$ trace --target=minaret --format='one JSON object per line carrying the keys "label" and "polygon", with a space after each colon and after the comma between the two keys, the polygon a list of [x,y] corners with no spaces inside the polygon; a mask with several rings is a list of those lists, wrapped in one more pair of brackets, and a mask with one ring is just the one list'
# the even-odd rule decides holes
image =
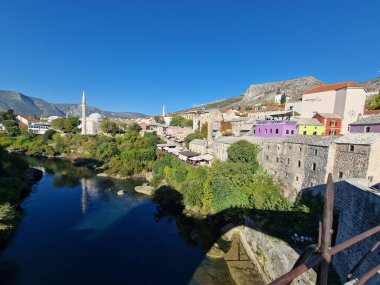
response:
{"label": "minaret", "polygon": [[86,134],[87,133],[86,126],[87,125],[86,122],[86,93],[84,89],[82,97],[82,106],[81,104],[82,108],[82,134]]}
{"label": "minaret", "polygon": [[164,103],[162,111],[162,116],[165,117],[166,113],[166,108]]}

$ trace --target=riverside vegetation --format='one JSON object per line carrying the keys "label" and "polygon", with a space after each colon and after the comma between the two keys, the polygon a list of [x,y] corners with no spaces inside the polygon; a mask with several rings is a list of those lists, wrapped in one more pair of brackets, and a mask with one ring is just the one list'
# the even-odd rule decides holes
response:
{"label": "riverside vegetation", "polygon": [[174,189],[181,194],[184,206],[194,212],[206,215],[212,215],[228,212],[233,215],[237,214],[241,218],[243,213],[254,217],[262,228],[272,231],[277,231],[279,236],[290,239],[291,232],[310,232],[308,236],[316,236],[315,228],[308,228],[310,224],[315,225],[317,220],[320,213],[320,203],[314,203],[312,199],[302,200],[292,203],[284,197],[280,185],[274,182],[273,178],[262,169],[257,160],[257,155],[260,148],[245,141],[236,142],[228,150],[229,161],[225,162],[215,162],[212,167],[199,166],[194,167],[182,162],[171,156],[156,152],[156,145],[162,141],[155,133],[145,133],[142,137],[139,133],[139,128],[137,124],[130,124],[124,134],[118,136],[66,134],[62,136],[51,129],[43,135],[23,134],[15,136],[0,136],[0,145],[12,151],[19,151],[28,155],[73,158],[88,158],[97,160],[103,163],[102,170],[111,176],[126,176],[153,171],[154,175],[152,186],[158,186],[163,179]]}

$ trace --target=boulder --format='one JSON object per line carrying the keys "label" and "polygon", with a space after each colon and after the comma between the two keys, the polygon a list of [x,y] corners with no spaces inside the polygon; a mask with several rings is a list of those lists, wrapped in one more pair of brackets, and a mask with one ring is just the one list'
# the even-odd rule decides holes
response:
{"label": "boulder", "polygon": [[125,194],[123,190],[119,190],[117,193],[118,196],[121,196]]}
{"label": "boulder", "polygon": [[135,189],[136,192],[146,195],[150,196],[154,194],[155,190],[155,188],[151,186],[148,185],[148,183],[144,183],[144,184],[140,186],[136,186]]}

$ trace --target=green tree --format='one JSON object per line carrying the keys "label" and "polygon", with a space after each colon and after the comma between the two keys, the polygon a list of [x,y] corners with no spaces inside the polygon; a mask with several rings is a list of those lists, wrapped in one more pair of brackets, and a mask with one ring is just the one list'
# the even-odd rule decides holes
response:
{"label": "green tree", "polygon": [[193,125],[193,120],[189,119],[185,119],[184,117],[180,116],[173,116],[170,125],[173,126],[178,126],[183,128],[186,127],[192,127]]}
{"label": "green tree", "polygon": [[286,102],[286,96],[284,93],[281,97],[280,102],[281,104],[285,104]]}
{"label": "green tree", "polygon": [[201,130],[200,132],[204,135],[203,136],[207,138],[208,136],[208,123],[204,123],[203,125],[202,123]]}
{"label": "green tree", "polygon": [[127,131],[132,132],[139,132],[141,129],[139,125],[135,122],[128,124],[127,129]]}
{"label": "green tree", "polygon": [[260,148],[259,147],[244,140],[242,140],[234,143],[229,147],[227,151],[228,155],[228,160],[232,162],[237,162],[249,164],[252,168],[253,171],[256,171],[258,169],[259,165],[257,158],[258,153],[260,152]]}
{"label": "green tree", "polygon": [[379,90],[379,94],[371,97],[371,98],[367,100],[366,105],[367,108],[371,110],[376,110],[380,109],[380,92]]}
{"label": "green tree", "polygon": [[59,118],[52,120],[51,125],[52,129],[63,132],[68,133],[76,133],[78,130],[78,128],[77,128],[80,123],[80,121],[78,117],[69,117],[65,118]]}
{"label": "green tree", "polygon": [[105,133],[114,135],[119,132],[119,128],[117,124],[114,122],[107,120],[105,120],[101,122],[100,125],[101,130]]}
{"label": "green tree", "polygon": [[154,116],[155,123],[156,122],[160,124],[165,124],[165,123],[164,119],[159,116]]}
{"label": "green tree", "polygon": [[21,132],[15,115],[13,110],[11,109],[10,109],[5,112],[0,112],[0,124],[1,122],[4,126],[9,136],[16,136],[20,135]]}
{"label": "green tree", "polygon": [[198,131],[193,133],[192,133],[188,135],[187,136],[184,140],[184,142],[187,148],[189,148],[189,144],[192,140],[197,139],[204,139],[206,138],[205,135]]}

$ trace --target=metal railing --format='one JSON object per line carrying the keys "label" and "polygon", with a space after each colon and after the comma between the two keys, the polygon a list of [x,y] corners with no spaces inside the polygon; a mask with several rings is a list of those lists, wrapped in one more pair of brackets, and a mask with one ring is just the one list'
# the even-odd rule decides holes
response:
{"label": "metal railing", "polygon": [[[326,192],[324,200],[323,221],[319,223],[319,234],[318,245],[310,245],[304,250],[290,272],[287,273],[270,283],[270,285],[282,285],[289,284],[293,280],[310,269],[318,266],[317,275],[317,285],[327,285],[329,264],[330,264],[332,256],[363,240],[380,232],[380,225],[358,235],[338,245],[331,247],[333,228],[332,230],[333,220],[334,192],[334,186],[331,173],[328,177]],[[380,245],[380,241],[377,241],[359,261],[355,265],[350,271],[347,276],[347,281],[350,281],[354,273],[360,266]],[[362,278],[353,284],[358,285],[364,284],[373,277],[380,269],[380,264],[379,264],[365,274]]]}

